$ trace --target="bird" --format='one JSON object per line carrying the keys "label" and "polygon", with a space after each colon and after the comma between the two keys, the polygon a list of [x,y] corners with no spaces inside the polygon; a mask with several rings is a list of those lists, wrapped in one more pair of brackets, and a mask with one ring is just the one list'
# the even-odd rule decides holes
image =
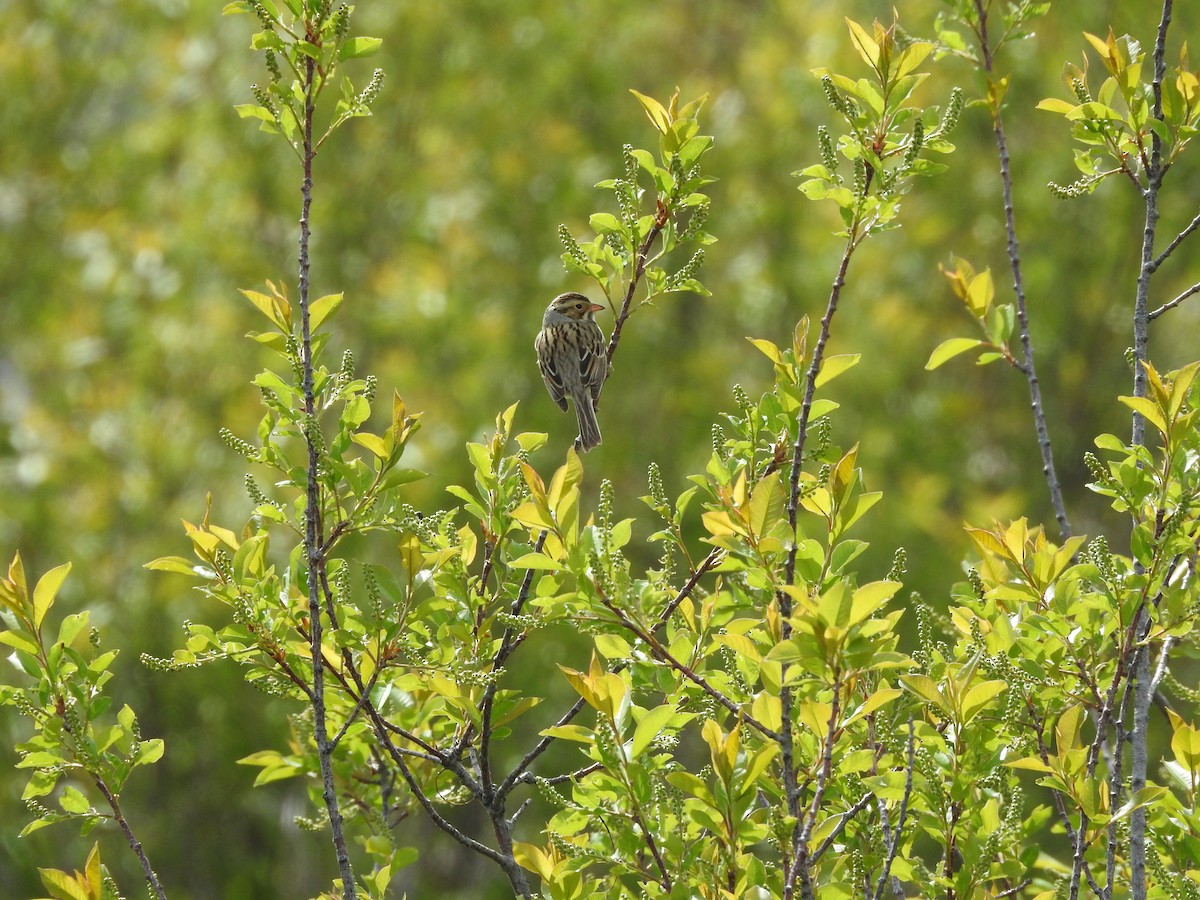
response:
{"label": "bird", "polygon": [[608,373],[608,364],[604,334],[594,318],[594,313],[605,308],[578,292],[568,292],[555,297],[546,308],[541,329],[534,342],[539,369],[551,398],[564,412],[568,410],[567,397],[574,403],[579,430],[575,445],[583,453],[601,444],[601,434],[596,417],[595,406]]}

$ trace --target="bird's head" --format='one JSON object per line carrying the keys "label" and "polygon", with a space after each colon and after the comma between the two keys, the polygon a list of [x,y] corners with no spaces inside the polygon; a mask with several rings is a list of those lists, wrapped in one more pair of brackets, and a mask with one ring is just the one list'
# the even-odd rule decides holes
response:
{"label": "bird's head", "polygon": [[570,292],[559,295],[552,300],[547,309],[548,313],[554,312],[571,319],[579,320],[592,318],[595,312],[604,309],[603,305],[592,303],[585,295],[575,292]]}

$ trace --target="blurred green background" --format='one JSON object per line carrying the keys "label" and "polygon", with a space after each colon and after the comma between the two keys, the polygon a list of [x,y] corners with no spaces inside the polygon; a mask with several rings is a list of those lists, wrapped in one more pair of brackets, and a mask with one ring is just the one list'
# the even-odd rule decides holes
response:
{"label": "blurred green background", "polygon": [[[144,572],[144,561],[187,551],[178,520],[200,518],[209,491],[216,521],[239,527],[248,512],[241,461],[216,436],[222,425],[251,437],[261,413],[250,378],[273,359],[241,335],[261,325],[235,289],[294,279],[299,177],[287,148],[233,113],[264,73],[248,45],[255,21],[190,0],[13,0],[0,4],[0,335],[0,551],[21,551],[32,573],[72,559],[62,607],[91,609],[106,646],[122,649],[114,696],[139,711],[144,735],[166,738],[166,759],[135,777],[122,800],[173,898],[291,898],[315,894],[335,872],[326,837],[299,832],[292,817],[309,811],[293,785],[250,790],[255,772],[233,761],[282,740],[283,707],[244,686],[230,666],[163,676],[138,664],[138,654],[170,655],[184,619],[221,620],[180,577]],[[498,411],[520,400],[519,428],[549,431],[560,448],[575,428],[546,398],[531,344],[550,296],[586,286],[562,273],[557,225],[584,237],[588,215],[611,201],[594,183],[619,172],[622,143],[653,148],[654,134],[628,87],[665,99],[678,84],[685,100],[709,92],[701,129],[713,135],[711,246],[701,277],[712,297],[677,296],[630,320],[604,400],[604,445],[586,460],[593,491],[601,476],[615,482],[620,513],[642,517],[647,463],[658,461],[671,494],[708,460],[711,428],[739,382],[754,396],[769,384],[769,364],[742,336],[785,342],[799,315],[820,317],[840,250],[833,211],[801,197],[792,171],[816,161],[815,127],[834,121],[811,69],[821,66],[860,75],[842,17],[890,19],[892,3],[748,0],[646,4],[513,0],[363,2],[354,31],[384,37],[383,53],[347,69],[361,87],[376,64],[388,73],[373,119],[351,122],[317,158],[313,272],[317,293],[347,292],[331,343],[426,416],[407,463],[434,473],[411,490],[414,505],[446,506],[445,486],[469,478],[462,443],[487,434]],[[837,443],[858,443],[868,487],[886,495],[859,532],[874,545],[866,565],[883,574],[896,547],[909,549],[909,586],[939,604],[969,550],[961,524],[1027,514],[1054,530],[1022,378],[1001,366],[977,368],[965,356],[930,374],[922,366],[940,340],[974,332],[936,269],[955,253],[994,270],[999,293],[1010,285],[991,123],[976,107],[965,112],[947,174],[921,183],[905,204],[902,229],[869,242],[855,259],[829,352],[862,352],[865,362],[835,382]],[[1113,398],[1129,390],[1130,316],[1143,219],[1129,184],[1114,182],[1076,203],[1052,199],[1044,184],[1074,179],[1070,142],[1059,117],[1032,109],[1042,96],[1062,96],[1061,67],[1083,55],[1081,32],[1131,31],[1149,45],[1158,11],[1115,0],[1061,0],[1037,26],[1038,37],[1003,52],[997,67],[1013,74],[1006,114],[1035,347],[1059,467],[1075,529],[1124,545],[1123,525],[1084,489],[1083,453],[1100,430],[1126,435],[1129,417]],[[89,843],[62,825],[21,840],[23,776],[10,768],[26,724],[6,715],[0,726],[0,897],[38,895],[36,866],[81,867]],[[412,897],[479,897],[495,873],[416,821],[402,835],[421,849],[421,861],[396,884]],[[1196,356],[1200,302],[1189,302],[1153,328],[1152,356],[1164,370]],[[1196,213],[1197,165],[1187,157],[1169,176],[1161,229],[1170,236]],[[968,67],[946,60],[918,92],[917,103],[941,104],[955,83],[978,95]],[[103,847],[129,895],[141,893],[132,861],[114,831]],[[942,3],[899,1],[902,26],[924,37]],[[1196,280],[1178,258],[1159,274],[1156,305]],[[1170,59],[1197,25],[1196,8],[1177,4]],[[559,461],[549,448],[533,460],[545,472]]]}

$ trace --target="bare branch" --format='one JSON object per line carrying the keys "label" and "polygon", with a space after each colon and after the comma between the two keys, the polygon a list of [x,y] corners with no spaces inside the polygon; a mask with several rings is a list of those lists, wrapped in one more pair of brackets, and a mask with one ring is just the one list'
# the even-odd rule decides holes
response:
{"label": "bare branch", "polygon": [[1189,223],[1151,263],[1151,271],[1157,270],[1185,239],[1200,226],[1200,213],[1198,213],[1194,219]]}
{"label": "bare branch", "polygon": [[1200,292],[1200,283],[1196,283],[1184,291],[1175,298],[1152,311],[1148,313],[1148,319],[1152,321],[1162,315],[1166,312],[1180,305],[1186,299]]}
{"label": "bare branch", "polygon": [[[1017,368],[1026,376],[1034,418],[1037,440],[1042,459],[1043,471],[1062,539],[1071,537],[1071,529],[1054,460],[1039,382],[1036,372],[1015,219],[1009,154],[999,100],[995,100],[992,112],[993,128],[1000,166],[1008,254],[1012,275],[1023,358]],[[974,0],[978,21],[978,35],[984,72],[990,78],[992,73],[993,63],[987,28],[987,11],[984,0]]]}

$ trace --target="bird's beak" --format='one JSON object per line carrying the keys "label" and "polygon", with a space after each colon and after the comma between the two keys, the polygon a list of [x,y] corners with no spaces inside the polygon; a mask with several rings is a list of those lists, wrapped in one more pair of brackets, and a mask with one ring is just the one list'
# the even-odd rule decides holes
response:
{"label": "bird's beak", "polygon": [[589,311],[594,312],[598,311],[602,311],[605,307],[603,305],[592,303],[589,307]]}

